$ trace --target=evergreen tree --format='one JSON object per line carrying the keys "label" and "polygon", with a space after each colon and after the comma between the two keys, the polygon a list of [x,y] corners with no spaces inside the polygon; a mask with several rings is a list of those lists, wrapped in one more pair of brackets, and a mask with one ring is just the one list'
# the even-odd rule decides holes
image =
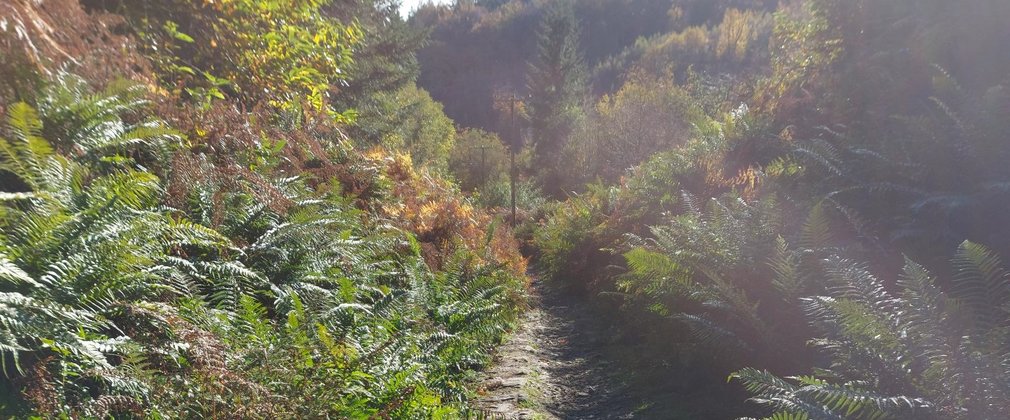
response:
{"label": "evergreen tree", "polygon": [[579,26],[570,2],[557,2],[544,14],[538,34],[536,61],[529,65],[527,85],[531,98],[529,105],[529,117],[532,129],[535,165],[547,190],[555,194],[560,192],[560,175],[558,170],[561,152],[575,121],[582,115],[585,92],[586,71],[579,44]]}
{"label": "evergreen tree", "polygon": [[416,54],[426,41],[427,33],[423,29],[411,27],[399,14],[399,1],[391,0],[339,0],[330,2],[323,10],[324,14],[341,22],[357,24],[365,37],[355,52],[353,62],[347,69],[349,79],[347,84],[340,87],[339,94],[335,99],[345,108],[358,108],[369,105],[368,101],[378,94],[397,91],[406,88],[417,79],[420,70]]}

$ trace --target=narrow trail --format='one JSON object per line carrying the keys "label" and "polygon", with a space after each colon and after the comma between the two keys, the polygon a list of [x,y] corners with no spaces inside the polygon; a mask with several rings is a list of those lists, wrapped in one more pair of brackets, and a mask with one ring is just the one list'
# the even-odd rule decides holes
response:
{"label": "narrow trail", "polygon": [[538,281],[533,286],[532,307],[526,314],[520,327],[501,348],[494,365],[486,372],[479,386],[478,408],[495,417],[526,419],[617,419],[633,417],[638,402],[627,394],[628,385],[617,374],[620,370],[601,352],[614,332],[577,297],[571,297],[556,291],[549,290]]}

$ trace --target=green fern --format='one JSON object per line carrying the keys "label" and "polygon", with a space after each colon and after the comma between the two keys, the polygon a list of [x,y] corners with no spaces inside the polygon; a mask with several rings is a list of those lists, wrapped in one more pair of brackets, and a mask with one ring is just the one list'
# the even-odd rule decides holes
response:
{"label": "green fern", "polygon": [[[161,122],[147,116],[143,87],[118,82],[98,94],[76,76],[60,73],[39,99],[38,110],[21,103],[8,109],[8,140],[0,140],[0,168],[24,183],[0,194],[0,367],[8,377],[7,389],[31,376],[30,385],[47,386],[42,390],[63,412],[38,414],[74,417],[211,417],[226,413],[246,417],[427,418],[440,413],[450,416],[467,399],[466,378],[490,361],[491,352],[514,323],[524,302],[525,282],[503,266],[477,264],[476,251],[463,249],[437,273],[426,264],[418,240],[375,213],[364,214],[352,199],[312,178],[261,168],[255,179],[223,179],[214,175],[198,179],[178,208],[165,207],[165,185],[151,166],[182,140]],[[267,185],[285,204],[273,207],[254,192]]]}
{"label": "green fern", "polygon": [[46,174],[51,163],[50,159],[53,155],[53,150],[49,143],[41,137],[42,123],[36,111],[26,103],[17,103],[10,107],[7,116],[7,129],[13,136],[12,140],[0,138],[0,152],[4,158],[0,165],[0,169],[9,172],[17,177],[33,191],[43,190],[50,186]]}
{"label": "green fern", "polygon": [[779,236],[776,239],[775,253],[769,259],[768,264],[774,273],[772,284],[781,294],[783,298],[786,302],[794,301],[803,295],[806,284],[806,279],[804,273],[802,273],[800,265],[801,260],[799,255],[790,249],[788,244],[783,237]]}
{"label": "green fern", "polygon": [[[755,203],[748,203],[732,195],[710,200],[705,207],[700,207],[695,197],[685,192],[682,200],[684,213],[671,218],[668,224],[650,227],[651,238],[645,238],[629,235],[628,243],[638,245],[624,255],[629,271],[619,278],[619,285],[632,301],[643,299],[653,310],[685,325],[697,343],[709,351],[718,351],[727,356],[751,355],[775,347],[777,333],[753,296],[761,291],[755,282],[744,281],[744,277],[758,277],[754,266],[773,251],[769,245],[774,242],[777,210],[773,199]],[[797,261],[784,261],[778,266],[783,270],[790,270],[786,266]],[[768,279],[770,288],[775,280]]]}
{"label": "green fern", "polygon": [[89,164],[98,164],[102,158],[116,155],[125,156],[146,154],[145,163],[162,162],[167,160],[171,148],[180,143],[182,136],[159,119],[152,117],[141,118],[136,122],[127,122],[124,116],[137,117],[150,103],[146,98],[148,92],[144,85],[122,80],[111,83],[101,92],[95,92],[82,77],[66,72],[59,72],[41,93],[38,108],[43,120],[46,137],[55,140],[55,144],[69,154],[76,156],[79,161]]}
{"label": "green fern", "polygon": [[963,304],[959,305],[966,310],[977,332],[982,333],[998,330],[1006,331],[1010,326],[1010,316],[1004,304],[1010,299],[1010,274],[1004,269],[1001,261],[995,253],[978,244],[965,242],[959,246],[952,263],[956,273],[952,293]]}
{"label": "green fern", "polygon": [[[1005,271],[993,253],[980,245],[965,242],[952,262],[955,272],[954,278],[963,297],[954,300],[939,290],[932,275],[922,266],[908,259],[897,284],[903,289],[899,296],[886,291],[883,283],[869,272],[864,265],[836,257],[828,260],[826,267],[831,295],[805,299],[808,318],[826,337],[811,341],[833,356],[832,376],[846,381],[840,382],[809,378],[797,378],[798,386],[784,386],[782,380],[748,369],[736,375],[756,397],[755,401],[789,413],[806,413],[812,418],[903,418],[994,418],[1010,400],[1010,373],[1003,364],[1008,360],[1006,329],[999,327],[1009,312],[1002,300],[989,298],[986,293],[1004,293]],[[973,321],[966,329],[951,316],[954,312],[965,314]]]}
{"label": "green fern", "polygon": [[787,418],[836,420],[851,419],[889,419],[904,418],[918,411],[927,414],[929,406],[924,401],[905,397],[889,397],[868,389],[862,385],[854,383],[835,385],[813,377],[793,377],[782,379],[766,371],[747,368],[732,374],[731,378],[741,381],[750,393],[757,395],[750,400],[774,409],[775,413],[765,419]]}

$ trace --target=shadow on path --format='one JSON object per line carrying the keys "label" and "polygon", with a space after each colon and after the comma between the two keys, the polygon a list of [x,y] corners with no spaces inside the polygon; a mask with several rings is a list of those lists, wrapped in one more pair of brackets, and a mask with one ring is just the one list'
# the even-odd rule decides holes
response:
{"label": "shadow on path", "polygon": [[632,418],[638,402],[628,395],[626,382],[616,374],[621,370],[600,351],[612,341],[613,334],[612,327],[586,306],[583,298],[569,296],[557,291],[549,290],[541,284],[534,284],[533,307],[525,315],[522,325],[500,350],[493,367],[486,372],[479,388],[482,395],[477,400],[477,407],[494,416],[509,418],[611,419]]}
{"label": "shadow on path", "polygon": [[662,329],[668,325],[658,325],[645,331],[628,329],[629,324],[640,324],[644,321],[613,318],[621,316],[611,308],[603,310],[594,308],[585,297],[551,289],[538,280],[533,284],[532,308],[526,313],[520,326],[500,348],[494,364],[484,373],[479,385],[476,407],[489,417],[513,419],[733,419],[752,413],[754,408],[743,404],[748,395],[738,384],[728,384],[721,370],[704,370],[699,359],[681,359],[678,352],[677,332]]}

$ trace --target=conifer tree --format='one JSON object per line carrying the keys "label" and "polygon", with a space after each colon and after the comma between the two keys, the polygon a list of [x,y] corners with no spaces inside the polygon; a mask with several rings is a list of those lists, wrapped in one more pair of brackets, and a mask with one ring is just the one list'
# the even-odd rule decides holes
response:
{"label": "conifer tree", "polygon": [[529,118],[532,129],[535,165],[547,190],[554,193],[559,193],[559,172],[560,156],[567,138],[577,120],[582,114],[586,88],[586,70],[579,44],[579,25],[570,2],[555,2],[543,17],[538,34],[536,60],[529,65],[527,76],[527,87],[530,93]]}

